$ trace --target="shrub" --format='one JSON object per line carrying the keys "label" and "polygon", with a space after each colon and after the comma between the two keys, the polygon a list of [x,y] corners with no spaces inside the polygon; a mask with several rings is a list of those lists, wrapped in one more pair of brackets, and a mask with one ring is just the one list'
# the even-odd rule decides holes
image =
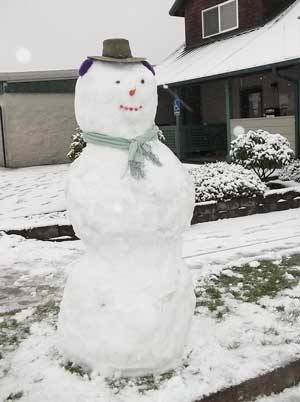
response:
{"label": "shrub", "polygon": [[248,169],[252,169],[264,182],[276,169],[279,169],[291,162],[294,157],[294,153],[287,139],[279,134],[271,134],[268,132],[260,129],[258,130],[250,130],[248,133],[239,135],[236,139],[231,142],[231,153],[232,161],[243,166]]}
{"label": "shrub", "polygon": [[239,165],[231,164],[224,162],[216,162],[218,163],[205,164],[190,168],[189,171],[193,178],[195,183],[195,198],[196,202],[210,201],[215,200],[224,200],[236,198],[247,197],[263,194],[268,189],[265,185],[255,173]]}
{"label": "shrub", "polygon": [[76,130],[75,134],[72,135],[72,142],[70,146],[70,149],[67,155],[70,160],[73,161],[79,157],[83,149],[86,145],[86,144],[82,136],[81,131],[79,128],[76,128]]}
{"label": "shrub", "polygon": [[295,160],[283,168],[280,173],[279,178],[284,181],[292,181],[292,180],[300,183],[300,160]]}

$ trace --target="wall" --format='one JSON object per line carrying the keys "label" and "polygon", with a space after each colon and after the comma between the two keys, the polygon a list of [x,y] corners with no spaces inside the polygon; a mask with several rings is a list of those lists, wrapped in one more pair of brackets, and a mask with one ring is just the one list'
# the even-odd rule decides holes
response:
{"label": "wall", "polygon": [[237,33],[262,24],[263,20],[263,0],[239,0],[239,28],[232,31],[205,39],[202,38],[202,16],[201,11],[205,9],[213,6],[222,2],[219,0],[187,0],[185,6],[185,21],[186,45],[188,48],[218,40],[222,38],[234,35]]}
{"label": "wall", "polygon": [[5,104],[4,116],[7,142],[7,167],[20,167],[47,164],[55,164],[69,162],[66,156],[71,141],[71,137],[76,127],[76,123],[74,113],[74,94],[51,94],[4,94]]}
{"label": "wall", "polygon": [[279,133],[286,137],[290,143],[293,150],[295,151],[295,116],[284,116],[280,117],[268,118],[244,119],[231,119],[231,136],[233,140],[235,138],[234,134],[234,130],[238,125],[244,128],[246,132],[251,129],[263,129],[273,134]]}
{"label": "wall", "polygon": [[203,83],[201,87],[202,103],[202,112],[203,124],[213,124],[226,123],[226,109],[225,90],[224,81],[216,81],[214,82]]}

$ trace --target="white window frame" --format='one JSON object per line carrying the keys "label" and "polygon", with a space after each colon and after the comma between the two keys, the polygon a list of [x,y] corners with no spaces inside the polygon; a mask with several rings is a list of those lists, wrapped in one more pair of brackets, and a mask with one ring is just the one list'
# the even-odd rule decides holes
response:
{"label": "white window frame", "polygon": [[[204,10],[202,10],[202,35],[203,39],[204,39],[218,35],[222,34],[223,33],[231,31],[236,29],[239,28],[239,0],[228,0],[224,2],[211,7]],[[234,3],[232,2],[236,2],[237,25],[234,27],[225,30],[221,30],[221,15],[220,8],[224,5],[230,3]],[[204,15],[206,12],[211,10],[217,8],[218,10],[218,18],[219,32],[218,32],[214,34],[205,36],[204,32]]]}

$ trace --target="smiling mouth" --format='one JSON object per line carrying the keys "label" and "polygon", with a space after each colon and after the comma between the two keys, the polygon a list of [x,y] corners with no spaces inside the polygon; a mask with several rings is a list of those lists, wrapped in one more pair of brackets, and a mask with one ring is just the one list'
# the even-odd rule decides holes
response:
{"label": "smiling mouth", "polygon": [[138,111],[142,109],[144,107],[141,105],[137,107],[128,106],[120,105],[120,109],[126,111]]}

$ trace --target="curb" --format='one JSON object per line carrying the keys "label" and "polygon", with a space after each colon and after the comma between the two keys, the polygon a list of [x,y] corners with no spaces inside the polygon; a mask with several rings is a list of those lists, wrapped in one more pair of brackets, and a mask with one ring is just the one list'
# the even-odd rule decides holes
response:
{"label": "curb", "polygon": [[4,230],[5,233],[9,235],[19,235],[27,239],[47,240],[58,241],[63,241],[59,238],[67,238],[64,240],[78,240],[73,229],[72,225],[52,225],[48,226],[35,227],[28,229],[23,229],[19,230],[15,229],[9,230]]}
{"label": "curb", "polygon": [[297,360],[287,365],[287,366],[276,369],[268,373],[246,381],[238,385],[222,390],[198,400],[193,402],[249,402],[261,396],[269,396],[273,394],[277,394],[300,383],[300,360]]}

